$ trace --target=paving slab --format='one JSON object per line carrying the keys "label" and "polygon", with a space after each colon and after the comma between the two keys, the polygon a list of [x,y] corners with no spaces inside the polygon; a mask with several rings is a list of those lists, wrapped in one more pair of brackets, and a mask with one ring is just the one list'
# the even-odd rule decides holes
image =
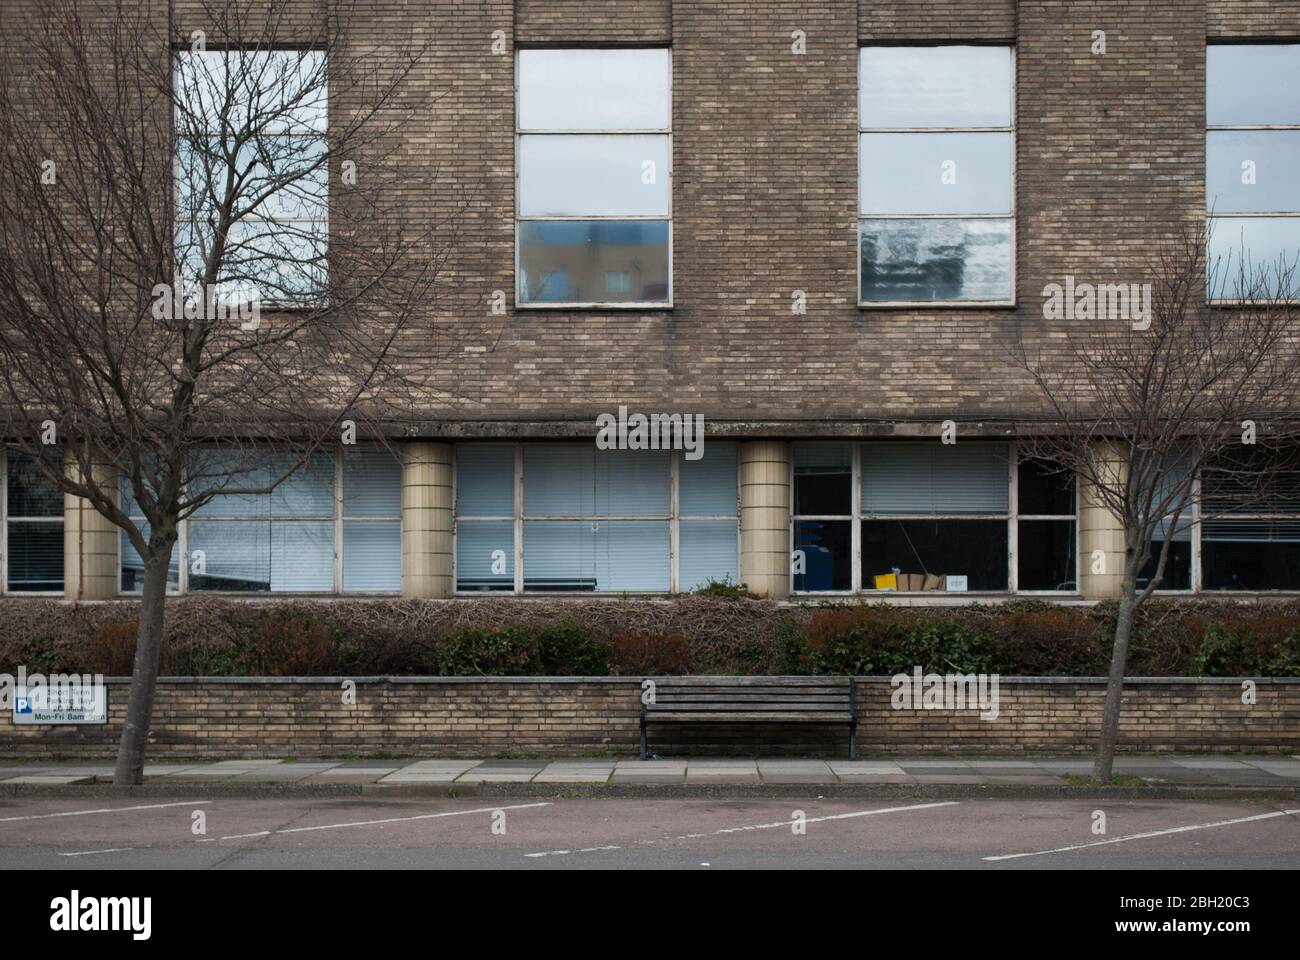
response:
{"label": "paving slab", "polygon": [[837,777],[858,776],[904,775],[904,769],[897,764],[893,763],[866,761],[829,761],[828,766]]}

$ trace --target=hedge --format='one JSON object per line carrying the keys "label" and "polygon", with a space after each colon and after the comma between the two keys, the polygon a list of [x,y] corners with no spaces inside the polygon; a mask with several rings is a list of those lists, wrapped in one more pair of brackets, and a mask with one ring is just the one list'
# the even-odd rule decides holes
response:
{"label": "hedge", "polygon": [[[288,601],[189,597],[169,601],[161,667],[163,675],[522,675],[769,674],[812,673],[890,675],[919,666],[928,671],[1019,675],[1098,676],[1107,673],[1114,605],[1062,606],[1035,600],[929,608],[856,603],[787,606],[741,596],[699,594],[664,600],[564,600],[497,598],[446,601],[337,599]],[[1300,600],[1245,602],[1181,600],[1154,600],[1145,606],[1131,647],[1130,676],[1300,676]],[[123,676],[131,671],[137,605],[130,601],[84,604],[10,597],[0,602],[0,672],[89,672]]]}

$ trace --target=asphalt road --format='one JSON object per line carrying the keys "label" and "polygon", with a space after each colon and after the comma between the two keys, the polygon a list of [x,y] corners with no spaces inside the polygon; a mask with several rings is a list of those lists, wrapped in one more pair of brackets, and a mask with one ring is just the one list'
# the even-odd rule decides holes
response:
{"label": "asphalt road", "polygon": [[[1300,869],[1300,803],[1073,800],[823,800],[800,799],[572,799],[484,798],[400,800],[357,798],[248,798],[179,800],[54,798],[0,799],[0,869],[356,869],[360,868],[585,869],[896,869],[941,868],[983,870],[1058,869]],[[1105,833],[1094,832],[1098,812],[1105,814]]]}

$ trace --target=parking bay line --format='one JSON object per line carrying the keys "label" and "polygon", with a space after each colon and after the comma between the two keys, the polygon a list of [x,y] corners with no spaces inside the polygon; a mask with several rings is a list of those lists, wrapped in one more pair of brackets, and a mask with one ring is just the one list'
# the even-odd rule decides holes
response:
{"label": "parking bay line", "polygon": [[[787,820],[757,825],[719,829],[708,833],[682,835],[671,839],[679,840],[700,838],[748,831],[788,827],[797,823],[805,824],[849,819],[880,814],[927,809],[957,805],[959,801],[938,802],[886,808],[804,819],[799,821]],[[622,849],[617,846],[601,846],[570,850],[556,850],[525,854],[526,857],[535,858]],[[656,840],[636,841],[641,845],[651,845],[661,842]]]}
{"label": "parking bay line", "polygon": [[1073,851],[1086,848],[1211,828],[1238,824],[1300,814],[1300,809],[1291,809],[1246,817],[1160,830],[1046,850],[984,857],[984,861],[999,861]]}
{"label": "parking bay line", "polygon": [[262,831],[246,834],[225,836],[217,838],[201,838],[196,842],[211,842],[273,835],[356,827],[423,820],[481,813],[494,813],[498,811],[527,809],[551,806],[550,802],[534,803],[480,808],[476,809],[372,820]]}
{"label": "parking bay line", "polygon": [[135,848],[112,848],[108,849],[77,852],[61,853],[58,856],[65,857],[77,857],[89,855],[113,853],[130,851]]}
{"label": "parking bay line", "polygon": [[194,801],[165,803],[116,808],[106,808],[37,815],[31,815],[0,818],[0,823],[79,816],[97,814],[126,812],[184,806],[192,806],[211,803],[211,800],[196,800]]}

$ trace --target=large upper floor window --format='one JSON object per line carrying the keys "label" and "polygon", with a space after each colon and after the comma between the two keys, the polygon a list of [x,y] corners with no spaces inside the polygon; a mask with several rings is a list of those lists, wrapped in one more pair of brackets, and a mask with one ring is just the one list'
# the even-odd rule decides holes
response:
{"label": "large upper floor window", "polygon": [[[196,455],[192,466],[196,474],[231,477],[224,488],[233,491],[215,496],[181,525],[169,572],[169,591],[253,593],[272,592],[314,593],[395,592],[401,588],[401,462],[393,452],[380,447],[348,446],[337,452],[316,454],[268,493],[242,493],[268,486],[296,464],[292,456],[272,454],[250,456],[214,448]],[[144,566],[124,531],[120,534],[121,592],[140,592]],[[122,485],[122,502],[138,514],[128,486]],[[147,537],[148,527],[143,517],[134,516],[137,525]]]}
{"label": "large upper floor window", "polygon": [[738,582],[738,495],[737,449],[734,444],[709,441],[700,460],[689,460],[679,451],[618,451],[573,444],[466,444],[456,447],[456,591],[571,592],[686,592],[710,582]]}
{"label": "large upper floor window", "polygon": [[1014,188],[1013,50],[1004,46],[863,47],[860,52],[859,123],[859,181],[860,305],[871,306],[912,303],[1007,304],[1013,302]]}
{"label": "large upper floor window", "polygon": [[524,306],[665,306],[671,304],[671,67],[668,49],[536,49],[519,51],[517,81],[517,304]]}
{"label": "large upper floor window", "polygon": [[1300,157],[1300,44],[1211,44],[1206,50],[1206,196],[1209,232],[1207,264],[1209,299],[1227,301],[1300,294],[1300,276],[1296,276],[1300,255]]}
{"label": "large upper floor window", "polygon": [[60,490],[47,479],[33,460],[17,452],[0,447],[0,475],[5,479],[0,495],[0,556],[3,563],[3,593],[62,593],[64,589],[64,497]]}
{"label": "large upper floor window", "polygon": [[328,236],[328,199],[327,92],[325,54],[318,51],[228,50],[178,51],[175,62],[176,111],[177,263],[182,289],[196,289],[213,259],[220,260],[213,298],[228,303],[256,302],[288,306],[309,305],[324,293]]}

